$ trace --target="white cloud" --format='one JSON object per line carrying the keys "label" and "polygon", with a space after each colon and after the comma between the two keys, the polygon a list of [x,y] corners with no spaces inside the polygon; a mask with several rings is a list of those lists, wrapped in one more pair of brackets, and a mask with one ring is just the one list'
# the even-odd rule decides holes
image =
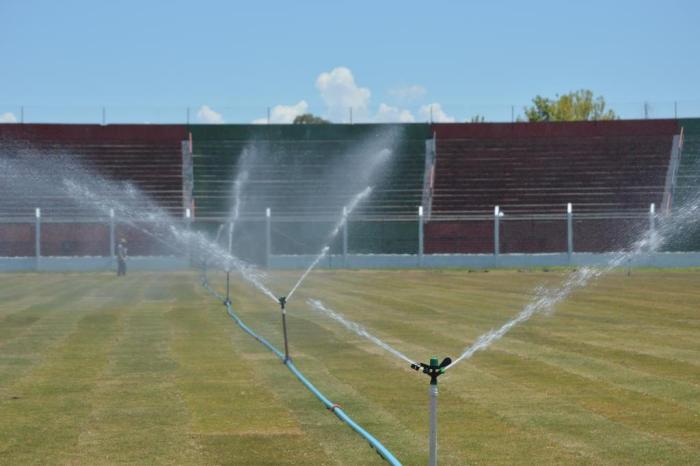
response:
{"label": "white cloud", "polygon": [[419,111],[419,115],[422,119],[430,121],[437,123],[448,123],[455,122],[455,118],[446,114],[442,108],[440,103],[434,102],[433,103],[421,106]]}
{"label": "white cloud", "polygon": [[409,110],[399,108],[390,106],[382,102],[374,119],[377,122],[394,122],[407,123],[414,122],[415,118]]}
{"label": "white cloud", "polygon": [[407,102],[412,101],[421,97],[425,95],[427,91],[423,86],[416,84],[390,89],[388,94],[396,99],[401,102]]}
{"label": "white cloud", "polygon": [[[275,124],[283,124],[292,123],[296,116],[307,113],[308,107],[308,103],[304,100],[302,100],[297,103],[289,106],[283,105],[277,105],[270,110],[270,123]],[[265,124],[268,122],[267,117],[263,118],[260,118],[253,120],[253,124]]]}
{"label": "white cloud", "polygon": [[0,114],[0,123],[17,123],[17,118],[14,114],[10,112],[8,112]]}
{"label": "white cloud", "polygon": [[319,75],[316,81],[316,85],[327,108],[328,117],[336,121],[342,121],[346,120],[349,114],[349,109],[352,108],[354,119],[362,119],[366,117],[371,93],[369,89],[360,87],[356,84],[351,70],[345,67],[337,67],[329,72],[324,72]]}
{"label": "white cloud", "polygon": [[197,121],[203,123],[216,124],[220,124],[225,123],[221,113],[215,111],[207,105],[202,105],[198,111],[196,115]]}

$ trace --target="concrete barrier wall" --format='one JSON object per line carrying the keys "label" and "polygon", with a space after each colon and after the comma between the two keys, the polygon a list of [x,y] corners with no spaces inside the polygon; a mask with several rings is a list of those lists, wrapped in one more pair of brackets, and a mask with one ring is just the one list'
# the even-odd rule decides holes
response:
{"label": "concrete barrier wall", "polygon": [[[498,256],[491,254],[436,254],[423,256],[423,267],[430,268],[508,268],[574,266],[603,266],[615,257],[615,253],[573,253],[570,263],[567,253],[553,253],[551,254],[502,254]],[[318,268],[351,268],[355,269],[372,268],[411,268],[418,267],[418,255],[348,255],[344,262],[343,256],[335,255],[326,257],[318,263]],[[656,253],[636,257],[626,266],[639,267],[658,267],[667,268],[700,266],[700,253]],[[308,267],[314,259],[312,255],[306,256],[271,256],[271,267],[278,269],[302,269]]]}
{"label": "concrete barrier wall", "polygon": [[[0,272],[17,272],[28,271],[51,272],[80,272],[103,271],[116,271],[116,261],[106,257],[43,257],[38,260],[34,258],[24,258],[0,257]],[[152,257],[130,257],[127,263],[127,271],[162,271],[183,270],[189,268],[189,261],[183,258],[160,256]]]}
{"label": "concrete barrier wall", "polygon": [[[574,253],[570,263],[567,254],[555,253],[551,254],[504,254],[497,256],[490,254],[447,254],[423,255],[423,268],[517,268],[573,266],[601,266],[606,264],[616,256],[612,253]],[[33,258],[19,258],[5,257],[0,259],[0,272],[20,272],[24,271],[65,272],[116,271],[116,263],[109,258],[97,257],[69,258],[42,258],[38,261]],[[345,259],[340,255],[330,255],[319,262],[317,268],[334,269],[419,268],[418,255],[371,255],[348,255]],[[636,257],[628,263],[624,263],[623,267],[650,267],[667,268],[700,267],[700,253],[657,253]],[[189,260],[182,258],[160,256],[162,257],[131,257],[128,262],[128,271],[164,271],[185,270],[190,268]],[[315,257],[310,255],[286,256],[272,256],[270,266],[274,269],[304,269],[312,263]]]}

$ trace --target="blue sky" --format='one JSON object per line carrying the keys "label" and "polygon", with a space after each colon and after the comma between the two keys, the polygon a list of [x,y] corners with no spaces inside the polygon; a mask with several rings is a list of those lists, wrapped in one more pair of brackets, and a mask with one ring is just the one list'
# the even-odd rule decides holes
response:
{"label": "blue sky", "polygon": [[300,111],[310,111],[341,121],[349,117],[346,107],[354,106],[354,121],[426,120],[432,104],[434,118],[462,121],[477,113],[492,119],[509,119],[512,104],[517,114],[536,94],[549,95],[590,87],[626,117],[642,116],[642,101],[650,102],[650,116],[673,116],[673,101],[679,101],[680,116],[700,115],[700,1],[521,1],[461,2],[365,1],[342,2],[316,1],[243,2],[223,1],[68,1],[0,0],[0,54],[3,58],[0,74],[0,115],[18,115],[24,105],[26,121],[98,121],[104,104],[110,121],[158,122],[184,119],[186,106],[191,106],[191,121],[248,122],[265,118],[269,106],[274,121],[286,121]]}

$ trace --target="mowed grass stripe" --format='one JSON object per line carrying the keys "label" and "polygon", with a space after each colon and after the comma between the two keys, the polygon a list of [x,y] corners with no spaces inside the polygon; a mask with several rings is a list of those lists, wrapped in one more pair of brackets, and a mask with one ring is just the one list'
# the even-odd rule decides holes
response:
{"label": "mowed grass stripe", "polygon": [[[6,439],[27,434],[27,424],[4,426],[0,432],[0,463],[134,463],[139,455],[161,464],[383,464],[366,443],[322,407],[269,351],[240,330],[197,282],[196,273],[132,274],[121,280],[105,274],[84,274],[82,281],[99,287],[75,291],[76,300],[57,304],[58,312],[44,316],[0,351],[25,341],[42,351],[31,355],[34,364],[6,385],[11,390],[60,361],[67,343],[84,331],[85,319],[111,312],[108,302],[121,309],[107,347],[94,351],[101,367],[92,378],[93,390],[83,390],[83,404],[65,405],[62,414],[71,413],[71,423],[52,423],[46,413],[47,432],[65,425],[65,437],[33,451],[13,447]],[[551,316],[537,315],[491,347],[442,376],[440,387],[440,464],[693,464],[700,455],[697,358],[700,354],[700,335],[695,330],[700,304],[700,270],[634,272],[631,278],[617,271],[572,294]],[[306,307],[305,297],[317,297],[419,360],[458,353],[483,332],[499,326],[517,314],[541,282],[553,287],[561,282],[567,271],[541,272],[494,271],[314,271],[290,304],[289,317],[292,357],[313,382],[396,454],[406,464],[422,464],[427,457],[427,380],[378,348]],[[250,286],[234,278],[233,303],[250,326],[282,348],[279,306]],[[301,271],[270,274],[275,292],[289,288]],[[45,347],[34,337],[53,319],[60,335]],[[38,301],[80,278],[66,275],[36,295]],[[49,396],[44,407],[36,400],[29,412],[57,412],[55,399]],[[70,368],[53,382],[77,393]],[[10,393],[0,388],[0,413],[5,420],[6,406]],[[211,282],[224,291],[224,273],[211,273]],[[19,296],[12,311],[38,303]],[[269,412],[279,412],[282,421],[267,423]],[[61,316],[72,323],[61,328]]]}
{"label": "mowed grass stripe", "polygon": [[0,302],[0,311],[2,315],[0,319],[0,348],[9,341],[21,336],[24,331],[65,304],[73,302],[87,289],[98,281],[86,281],[61,282],[59,286],[54,286],[47,284],[26,289],[24,296],[31,300],[31,304],[21,304],[22,299],[15,300],[2,298]]}
{"label": "mowed grass stripe", "polygon": [[537,360],[564,369],[568,372],[583,377],[592,379],[625,389],[656,398],[694,412],[700,415],[700,386],[668,378],[652,376],[645,372],[633,369],[621,364],[606,360],[602,354],[594,358],[584,354],[546,346],[532,344],[516,340],[510,340],[507,346],[501,346],[502,350],[519,356]]}
{"label": "mowed grass stripe", "polygon": [[584,377],[540,361],[500,351],[494,350],[472,362],[481,368],[499,376],[557,399],[578,405],[595,414],[604,417],[638,432],[642,438],[649,438],[650,449],[668,453],[674,451],[686,458],[700,457],[700,433],[697,429],[699,416],[695,413],[679,406],[651,396],[617,387],[605,382]]}
{"label": "mowed grass stripe", "polygon": [[[176,383],[178,365],[169,354],[173,336],[166,317],[173,305],[171,297],[178,284],[177,280],[162,281],[151,275],[141,281],[144,297],[151,297],[121,308],[123,324],[109,355],[109,361],[87,401],[92,407],[91,413],[83,425],[79,443],[75,449],[75,457],[86,463],[95,464],[127,463],[132,464],[193,464],[203,462],[198,446],[188,431],[189,415]],[[163,296],[162,300],[152,299],[156,295]]]}
{"label": "mowed grass stripe", "polygon": [[[292,343],[292,354],[298,366],[319,381],[319,387],[336,396],[356,419],[381,439],[393,451],[401,457],[412,458],[419,464],[426,460],[427,418],[424,377],[389,362],[381,351],[368,352],[361,348],[366,341],[354,338],[346,333],[339,340],[336,332],[330,332],[317,326],[313,321],[330,322],[326,319],[305,312],[300,314],[311,320],[297,320],[295,311],[290,311],[290,339]],[[530,451],[529,459],[550,458],[555,443],[549,438],[529,434],[472,403],[467,412],[473,414],[478,413],[482,423],[514,435],[519,446]],[[471,458],[477,458],[483,451],[472,457],[468,442],[450,442],[449,446],[441,447],[448,459],[446,464],[462,464]],[[397,397],[377,384],[378,380],[395,379],[404,392],[411,386],[413,397],[403,393],[401,397]],[[279,312],[275,321],[255,321],[266,336],[275,335],[279,332]],[[562,461],[576,458],[575,454],[564,451],[556,454]],[[253,322],[261,311],[243,312]],[[502,447],[493,445],[494,456]],[[416,406],[424,406],[417,417]],[[484,425],[474,429],[474,436]],[[349,340],[353,342],[353,346],[343,343]],[[235,294],[239,301],[244,301],[241,296]],[[338,392],[340,386],[349,388]],[[240,306],[245,307],[248,303],[243,302]],[[317,355],[331,355],[322,358]],[[465,438],[472,438],[469,433]],[[358,371],[357,366],[364,368]]]}
{"label": "mowed grass stripe", "polygon": [[[689,428],[693,426],[689,425],[683,425],[685,426],[681,426],[681,431],[684,432]],[[686,416],[686,420],[692,422],[692,415],[688,415],[690,416]],[[412,314],[411,312],[411,318],[415,317],[414,316],[413,312]],[[670,409],[672,410],[675,408],[672,406],[670,406]],[[676,413],[674,414],[678,414],[680,413]],[[654,408],[654,406],[651,407]],[[688,388],[687,386],[686,388]],[[669,407],[668,405],[667,407]],[[663,417],[663,414],[662,415]]]}
{"label": "mowed grass stripe", "polygon": [[121,323],[118,310],[93,312],[81,318],[74,332],[28,374],[9,387],[12,397],[0,400],[0,417],[3,421],[0,425],[0,455],[12,459],[13,464],[46,463],[61,463],[70,461],[70,448],[77,443],[82,419],[90,413],[90,406],[84,400],[94,388],[97,378],[108,361],[108,354]]}
{"label": "mowed grass stripe", "polygon": [[[410,313],[412,320],[443,316],[449,318],[451,328],[461,330],[465,341],[470,341],[489,329],[499,326],[517,314],[527,302],[527,295],[521,298],[519,303],[513,303],[512,297],[496,293],[489,296],[471,284],[467,284],[461,288],[469,287],[466,292],[463,290],[450,296],[434,295],[434,283],[426,283],[427,292],[405,293],[392,297],[387,305],[383,295],[387,293],[381,289],[359,293],[367,295],[367,299],[359,302],[361,309],[353,309],[359,312],[366,310],[366,314],[378,322],[391,320],[381,317],[396,315],[398,309]],[[644,328],[634,328],[630,323],[635,321],[635,315],[631,314],[626,321],[620,321],[619,312],[613,312],[602,318],[595,312],[595,322],[608,332],[613,328],[616,333],[615,342],[625,338],[635,341]],[[662,341],[667,337],[658,335],[668,319],[660,318],[654,324],[654,334],[646,337],[654,341]],[[588,308],[591,304],[580,298],[585,295],[585,289],[572,294],[571,300],[580,308]],[[685,335],[676,324],[673,342],[663,341],[667,344],[677,344]],[[560,315],[571,317],[567,310],[568,306],[564,302],[556,312]],[[591,313],[582,314],[575,314],[577,324],[581,320],[591,319]],[[349,305],[354,299],[346,297],[346,291],[338,291],[342,296],[338,298]],[[516,274],[517,280],[524,277],[527,281],[533,277],[529,274]],[[483,278],[476,274],[464,274],[469,278],[476,277],[479,284]],[[455,301],[463,303],[457,308],[452,307]],[[427,309],[432,310],[438,314],[425,314]],[[692,341],[687,344],[697,348],[696,342]],[[462,298],[460,293],[465,293],[471,298]],[[385,282],[392,290],[393,282]],[[333,294],[337,288],[328,287]],[[619,308],[622,303],[615,303],[615,308]],[[611,317],[616,325],[611,327]],[[623,290],[615,295],[624,294]],[[371,321],[364,320],[369,326]],[[692,337],[693,332],[686,332]],[[563,322],[560,318],[555,322]],[[326,290],[321,289],[321,295]],[[650,296],[647,300],[653,301]]]}
{"label": "mowed grass stripe", "polygon": [[[633,383],[623,382],[623,386],[635,390],[635,382],[640,382],[644,380],[646,389],[643,393],[648,393],[652,392],[657,393],[663,392],[670,396],[672,401],[678,400],[687,406],[696,407],[697,404],[693,401],[699,394],[696,386],[679,383],[675,384],[671,381],[650,377],[646,377],[642,374],[632,379],[635,379]],[[673,369],[674,361],[670,360],[662,360],[660,361],[655,361],[663,367],[663,375],[668,375],[671,373],[683,379],[697,380],[698,370],[696,366],[681,363],[679,368]],[[508,341],[524,341],[517,336],[533,326],[524,325],[511,333],[508,337]],[[603,361],[607,357],[604,349],[596,353],[601,359],[600,363],[589,358],[590,366],[604,367]],[[610,372],[611,375],[617,375],[625,369],[621,365],[616,371],[614,366]],[[579,362],[587,360],[582,356],[573,356],[569,360]],[[652,367],[649,358],[643,358],[648,367]],[[559,349],[566,348],[568,344],[563,340]],[[392,322],[390,326],[389,331],[396,328],[396,324]],[[542,344],[542,342],[535,338],[531,340]],[[376,317],[373,317],[369,322],[377,321]],[[559,358],[566,361],[566,356],[562,357]],[[626,355],[635,354],[627,351]],[[605,375],[605,370],[600,372]],[[540,328],[539,325],[533,328]],[[470,315],[470,320],[474,317]],[[573,342],[574,347],[577,342]],[[543,332],[538,333],[540,336]],[[570,337],[567,341],[571,341]],[[528,353],[532,354],[532,350]],[[569,354],[568,350],[565,354]],[[658,390],[654,389],[658,386]],[[575,348],[568,348],[572,350]],[[626,361],[619,361],[623,363]]]}
{"label": "mowed grass stripe", "polygon": [[[454,415],[449,422],[462,423],[457,430],[462,435],[449,441],[443,441],[441,461],[451,464],[462,464],[466,461],[477,461],[485,456],[498,463],[509,463],[535,464],[553,458],[553,449],[558,462],[570,463],[587,457],[574,449],[568,450],[551,438],[546,433],[529,431],[527,426],[519,425],[498,413],[492,412],[490,406],[483,406],[476,400],[460,400],[458,409],[447,409]],[[420,433],[416,433],[422,444],[427,436],[427,419],[424,377],[413,373],[406,368],[393,367],[385,371],[357,380],[353,379],[351,383],[353,387],[361,386],[365,380],[376,380],[397,379],[397,384],[405,392],[408,387],[421,387],[419,395],[411,399],[402,394],[401,398],[396,398],[392,412],[402,412],[409,417],[403,417],[404,424],[418,426]],[[517,451],[527,451],[527,455],[518,459],[506,454],[499,443],[487,442],[495,430],[507,436]],[[339,353],[346,356],[350,364],[359,360],[368,360],[368,354],[354,354],[337,342],[331,354]],[[355,345],[366,346],[366,341],[346,335],[342,340],[351,340]],[[409,407],[421,406],[423,417],[418,423],[413,409],[405,409]],[[381,394],[376,394],[371,383],[360,392],[372,394],[381,398]],[[404,446],[399,442],[400,447],[396,452],[403,452],[404,456],[413,458],[415,454],[400,449]],[[305,333],[303,338],[293,341],[301,342],[306,346],[310,335]],[[351,370],[340,371],[345,380],[355,372]],[[479,423],[471,423],[467,420],[477,418]],[[424,349],[421,354],[427,355],[431,353]],[[321,348],[316,348],[314,353],[318,353]],[[376,364],[367,364],[371,369]],[[324,365],[329,364],[324,359]],[[405,376],[405,380],[398,380]]]}
{"label": "mowed grass stripe", "polygon": [[[73,277],[64,277],[65,283],[55,285],[60,290],[67,289],[71,296],[62,296],[50,306],[41,312],[41,318],[5,342],[0,348],[0,397],[10,396],[8,387],[27,372],[31,371],[33,367],[52,355],[56,348],[60,348],[63,343],[76,331],[79,322],[88,315],[100,310],[109,308],[111,303],[102,301],[95,302],[88,299],[103,288],[112,288],[109,284],[98,278],[85,277],[80,279]],[[139,292],[129,295],[130,300],[140,300]]]}
{"label": "mowed grass stripe", "polygon": [[[541,329],[541,325],[525,325],[508,335],[509,340],[521,341],[520,334],[526,334],[524,341],[535,341],[563,349],[574,350],[574,346],[578,345],[578,349],[587,351],[582,351],[589,355],[615,359],[612,354],[613,350],[608,350],[572,340],[570,335],[561,338],[557,342],[554,337],[547,336],[543,331],[538,331],[533,329]],[[623,364],[628,364],[632,358],[637,357],[641,359],[645,368],[652,371],[656,369],[660,370],[662,376],[675,376],[683,380],[697,381],[700,367],[681,362],[675,368],[675,361],[664,358],[656,358],[629,351],[616,351],[617,360]],[[389,318],[383,319],[375,314],[384,315],[389,312],[385,307],[374,304],[373,315],[368,318],[364,312],[362,322],[369,327],[381,331],[388,331],[397,330],[397,326],[402,326]],[[367,307],[365,302],[364,305],[354,306],[354,309]],[[412,321],[415,320],[415,314],[411,313]],[[386,328],[382,328],[382,323],[387,323]],[[473,320],[474,316],[470,314],[469,319]],[[351,304],[345,300],[346,307]],[[571,324],[571,319],[564,319]],[[552,320],[561,321],[561,318]],[[596,348],[598,351],[589,351]],[[621,319],[618,315],[615,319]],[[537,321],[541,324],[545,321]],[[561,312],[558,317],[562,317]]]}
{"label": "mowed grass stripe", "polygon": [[[523,441],[522,449],[527,450],[527,455],[528,461],[533,460],[538,457],[537,451],[539,446],[544,455],[543,462],[552,452],[552,446],[553,440],[546,435],[548,434],[542,434],[547,438],[543,438],[526,431],[527,426],[522,426],[518,427],[512,423],[503,421],[503,417],[499,414],[492,414],[484,406],[480,406],[478,401],[469,400],[470,406],[464,406],[464,400],[460,401],[461,408],[467,411],[472,416],[478,417],[479,421],[478,425],[473,425],[469,423],[460,424],[459,429],[447,429],[450,431],[458,431],[462,433],[462,437],[456,439],[450,440],[450,450],[455,459],[460,457],[470,459],[474,459],[470,453],[474,451],[474,445],[480,443],[483,439],[481,433],[485,432],[487,436],[492,435],[496,423],[504,424],[498,429],[510,438],[515,435],[518,441]],[[480,455],[487,454],[489,458],[499,458],[499,453],[503,451],[500,445],[494,444],[492,451],[487,451],[483,448],[476,448]],[[354,360],[364,360],[368,361],[367,367],[373,367],[366,355],[359,354],[357,355],[349,355],[347,359]],[[563,455],[557,458],[556,462],[571,462],[577,457],[574,450],[569,457]],[[648,380],[637,378],[627,385],[631,389],[636,390],[635,382],[639,383],[644,382],[649,383]],[[503,456],[502,461],[509,463],[517,463],[516,459],[509,456]],[[619,426],[614,424],[609,427],[610,432],[615,432],[619,430]],[[619,376],[614,367],[607,373],[612,376]],[[350,353],[344,348],[338,348],[339,352],[344,355]],[[454,447],[462,444],[465,447],[458,453]],[[571,371],[574,361],[568,361],[567,367]],[[692,387],[686,391],[687,394],[698,393],[694,392]],[[362,346],[364,342],[360,340],[352,343]],[[582,364],[578,356],[574,358],[578,362],[577,367]],[[600,370],[600,376],[604,377],[607,372]],[[460,419],[458,415],[454,421],[458,423]],[[349,340],[359,340],[359,338],[354,338],[350,337]],[[357,386],[357,381],[353,381],[353,386]],[[397,374],[392,373],[392,377],[397,377]],[[579,409],[579,417],[583,411]],[[582,365],[585,367],[585,358]],[[511,341],[508,346],[513,346]],[[599,457],[595,462],[600,462]],[[406,386],[402,382],[400,386]],[[486,441],[484,445],[490,445]],[[390,370],[397,370],[397,368],[393,368]],[[324,363],[329,363],[326,359]],[[658,382],[663,384],[663,380]],[[587,453],[587,455],[592,455],[592,453]],[[566,409],[572,409],[570,406]],[[533,461],[536,463],[540,461]]]}
{"label": "mowed grass stripe", "polygon": [[0,280],[0,302],[5,303],[13,303],[13,307],[0,306],[0,319],[7,313],[16,311],[19,308],[37,304],[37,297],[50,297],[49,290],[54,290],[53,285],[57,283],[65,283],[65,274],[46,274],[30,273],[12,274],[4,273]]}
{"label": "mowed grass stripe", "polygon": [[[271,364],[258,364],[259,358],[267,358],[268,351],[264,347],[254,348],[246,345],[260,345],[254,340],[246,341],[241,339],[247,335],[238,335],[233,337],[237,344],[247,349],[244,354],[266,386],[274,387],[274,393],[288,408],[306,435],[319,445],[328,457],[333,459],[334,464],[386,464],[371,448],[368,443],[324,407],[316,397],[311,393],[276,359]],[[369,409],[367,403],[353,404],[343,394],[343,386],[324,370],[323,364],[316,365],[303,353],[294,353],[293,357],[296,365],[321,391],[333,401],[339,403],[353,419],[360,423],[388,447],[392,448],[385,438],[379,437],[373,422],[365,423],[360,411]],[[374,411],[373,421],[382,416],[381,411]],[[329,381],[333,389],[327,390]],[[316,369],[322,370],[320,374]]]}
{"label": "mowed grass stripe", "polygon": [[[368,353],[358,341],[340,342],[327,330],[308,321],[303,324],[303,330],[295,341],[304,351],[301,358],[297,357],[298,365],[306,368],[320,380],[325,389],[332,393],[342,388],[338,395],[348,410],[356,414],[356,419],[382,439],[389,448],[401,458],[411,458],[411,463],[421,464],[427,461],[428,414],[427,405],[427,378],[412,371],[406,366],[397,367],[384,355]],[[528,450],[530,464],[545,461],[551,457],[551,449],[556,445],[548,439],[531,434],[473,402],[459,404],[457,418],[464,420],[464,413],[479,418],[479,425],[464,424],[460,430],[462,437],[459,441],[441,441],[441,464],[462,464],[478,460],[480,454],[498,458],[499,445],[488,444],[477,452],[472,449],[472,444],[483,441],[482,432],[501,431],[510,436],[514,448]],[[572,461],[576,456],[562,450],[556,457],[562,461]],[[400,387],[400,395],[388,387]],[[295,354],[302,350],[295,348]]]}
{"label": "mowed grass stripe", "polygon": [[207,464],[337,464],[303,428],[288,407],[259,375],[268,365],[284,373],[288,384],[295,384],[297,390],[303,390],[275,356],[260,346],[264,352],[250,359],[239,352],[235,341],[258,344],[236,326],[225,313],[224,307],[209,296],[202,296],[195,307],[180,304],[167,314],[175,335],[170,349],[180,368],[176,382],[191,415],[190,432],[201,446],[201,452]]}
{"label": "mowed grass stripe", "polygon": [[607,344],[600,342],[577,341],[569,334],[561,335],[553,332],[547,333],[538,327],[524,325],[512,339],[527,342],[535,342],[545,347],[578,354],[608,362],[613,362],[620,366],[651,375],[663,380],[674,379],[692,384],[700,390],[700,365],[693,364],[669,357],[663,357],[647,354],[644,346],[638,349],[630,348],[620,349],[609,344],[612,339],[608,339]]}
{"label": "mowed grass stripe", "polygon": [[[340,464],[385,464],[382,459],[369,448],[368,444],[330,413],[282,366],[275,357],[273,363],[258,365],[258,368],[270,385],[276,387],[275,392],[285,400],[301,423],[303,429],[319,441],[327,453],[338,460]],[[349,415],[359,422],[388,447],[392,449],[391,443],[385,438],[378,435],[376,425],[382,423],[377,421],[377,417],[388,416],[388,412],[381,413],[381,405],[373,405],[369,399],[358,397],[350,386],[344,387],[341,382],[325,370],[325,362],[314,364],[315,357],[308,353],[296,352],[292,354],[297,365],[312,382],[334,401],[340,402],[346,409]],[[269,300],[262,299],[259,291],[237,286],[233,291],[234,305],[241,307],[240,316],[256,331],[282,348],[279,308]],[[261,357],[268,358],[271,353],[234,326],[234,339],[251,351],[255,352],[254,361]],[[417,447],[416,439],[411,437],[406,442],[402,442],[409,450]],[[346,395],[347,390],[362,401],[355,403]],[[310,341],[307,337],[298,333],[294,336],[295,340]],[[221,285],[216,277],[211,277],[211,281],[214,286]],[[392,433],[401,433],[402,429],[393,428]],[[393,419],[394,428],[397,420]]]}
{"label": "mowed grass stripe", "polygon": [[[482,367],[476,361],[457,373],[451,372],[441,386],[443,410],[441,416],[447,411],[454,421],[449,427],[442,423],[441,437],[443,442],[462,443],[479,462],[490,464],[531,464],[529,446],[516,449],[511,447],[511,438],[508,432],[483,424],[479,412],[473,413],[460,408],[466,400],[492,412],[505,422],[512,423],[531,435],[546,439],[554,446],[550,451],[551,458],[547,463],[610,465],[627,464],[659,464],[663,459],[677,457],[676,451],[666,448],[659,450],[654,442],[649,443],[649,438],[635,431],[594,413],[576,404],[520,384],[507,377],[501,377]],[[554,461],[562,452],[574,457],[572,461]],[[462,435],[468,429],[476,430],[475,437]]]}

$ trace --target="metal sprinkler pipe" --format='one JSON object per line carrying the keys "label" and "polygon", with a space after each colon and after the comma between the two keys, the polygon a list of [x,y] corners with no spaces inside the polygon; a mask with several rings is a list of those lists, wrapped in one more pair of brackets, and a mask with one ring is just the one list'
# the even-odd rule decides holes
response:
{"label": "metal sprinkler pipe", "polygon": [[438,448],[437,439],[437,408],[438,386],[438,377],[445,372],[445,368],[451,364],[452,360],[448,357],[444,358],[442,362],[438,362],[438,358],[432,357],[429,364],[421,363],[415,363],[411,364],[411,368],[417,371],[421,371],[430,377],[429,394],[429,420],[430,424],[429,437],[429,466],[437,466],[437,452]]}
{"label": "metal sprinkler pipe", "polygon": [[287,297],[283,296],[278,299],[281,308],[282,316],[283,333],[284,343],[284,363],[286,364],[290,359],[288,345],[288,337],[286,319],[286,307]]}
{"label": "metal sprinkler pipe", "polygon": [[231,304],[230,295],[230,271],[227,265],[226,276],[226,299],[223,304]]}

